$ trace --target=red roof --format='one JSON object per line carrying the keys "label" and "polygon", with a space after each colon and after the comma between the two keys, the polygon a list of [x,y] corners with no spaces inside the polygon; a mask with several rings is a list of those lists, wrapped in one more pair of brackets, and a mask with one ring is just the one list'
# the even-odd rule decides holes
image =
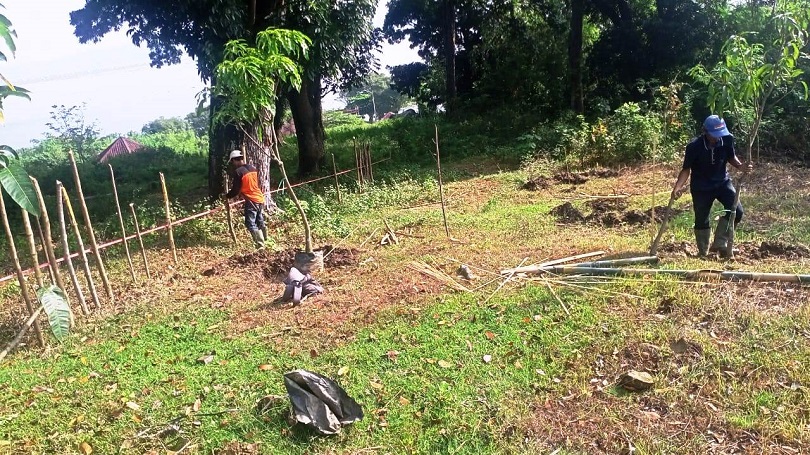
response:
{"label": "red roof", "polygon": [[135,153],[144,148],[144,146],[135,141],[125,137],[119,137],[114,142],[98,155],[98,161],[103,163],[108,161],[111,158],[125,155]]}

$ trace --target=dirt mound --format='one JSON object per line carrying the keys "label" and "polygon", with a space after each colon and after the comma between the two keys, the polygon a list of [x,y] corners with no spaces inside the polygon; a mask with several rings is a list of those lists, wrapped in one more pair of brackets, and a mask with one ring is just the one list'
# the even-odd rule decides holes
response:
{"label": "dirt mound", "polygon": [[[645,211],[635,210],[621,211],[627,206],[627,202],[621,199],[604,198],[588,202],[593,211],[586,217],[569,202],[554,208],[550,213],[556,217],[559,222],[568,224],[584,222],[610,227],[625,225],[641,225],[650,223],[653,219],[657,223],[662,222],[668,207],[660,206]],[[684,210],[672,209],[670,218],[680,214]]]}
{"label": "dirt mound", "polygon": [[352,248],[348,249],[340,248],[335,248],[330,245],[328,245],[323,248],[324,254],[324,264],[326,268],[349,267],[358,265],[360,251]]}
{"label": "dirt mound", "polygon": [[553,179],[561,183],[578,185],[586,183],[592,178],[607,178],[616,177],[621,174],[618,170],[607,168],[597,168],[586,171],[580,172],[561,171],[554,174]]}
{"label": "dirt mound", "polygon": [[622,198],[599,198],[588,202],[587,205],[595,212],[622,211],[626,209],[628,205],[627,200]]}
{"label": "dirt mound", "polygon": [[531,191],[537,191],[541,190],[548,189],[551,185],[548,178],[540,176],[526,182],[522,187],[523,189]]}
{"label": "dirt mound", "polygon": [[550,214],[556,217],[558,221],[568,224],[583,222],[585,221],[584,215],[569,202],[567,202],[559,206],[558,206],[551,210]]}
{"label": "dirt mound", "polygon": [[[281,251],[260,250],[244,254],[237,254],[218,264],[202,272],[204,276],[224,275],[231,271],[239,271],[249,269],[260,269],[264,277],[268,279],[275,279],[281,275],[285,275],[293,265],[296,250],[289,249]],[[359,251],[355,249],[335,248],[330,245],[323,247],[324,255],[324,267],[330,268],[357,266]]]}
{"label": "dirt mound", "polygon": [[589,179],[586,173],[573,173],[566,171],[554,174],[553,178],[560,183],[577,185],[586,183]]}
{"label": "dirt mound", "polygon": [[736,255],[753,259],[781,258],[782,259],[795,259],[810,258],[810,248],[803,245],[795,244],[791,244],[779,241],[764,241],[759,244],[752,242],[746,242],[735,245],[735,249],[739,250]]}

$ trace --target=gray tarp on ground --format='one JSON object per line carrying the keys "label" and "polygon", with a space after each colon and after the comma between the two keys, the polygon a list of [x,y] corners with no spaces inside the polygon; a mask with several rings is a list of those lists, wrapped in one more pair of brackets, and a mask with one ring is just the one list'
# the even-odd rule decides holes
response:
{"label": "gray tarp on ground", "polygon": [[323,435],[332,435],[340,432],[342,425],[347,425],[363,419],[363,411],[357,402],[352,398],[336,383],[330,379],[319,374],[305,370],[296,370],[284,374],[284,383],[291,401],[293,413],[296,421],[312,428]]}

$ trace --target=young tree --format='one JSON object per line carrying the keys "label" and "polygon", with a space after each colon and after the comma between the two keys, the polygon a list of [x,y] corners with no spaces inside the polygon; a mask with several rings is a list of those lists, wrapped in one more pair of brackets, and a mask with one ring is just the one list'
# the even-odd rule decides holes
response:
{"label": "young tree", "polygon": [[[199,72],[204,81],[217,85],[215,69],[222,60],[225,44],[239,38],[253,44],[258,33],[270,26],[295,30],[316,38],[299,88],[282,87],[280,95],[287,98],[296,123],[299,152],[299,174],[307,174],[317,170],[319,161],[323,156],[323,133],[321,100],[325,89],[330,90],[347,81],[356,80],[374,65],[372,50],[375,42],[371,22],[377,0],[340,1],[323,0],[180,0],[169,2],[156,2],[152,0],[85,0],[85,7],[71,13],[71,21],[81,42],[98,41],[108,32],[126,28],[135,45],[146,44],[151,51],[150,56],[154,66],[179,63],[183,51],[196,60]],[[221,124],[211,124],[209,156],[209,194],[215,197],[222,189],[222,172],[227,150],[240,142],[235,129]],[[214,97],[211,101],[211,117],[215,115],[220,101]]]}
{"label": "young tree", "polygon": [[268,175],[271,162],[278,163],[291,197],[301,216],[305,231],[305,247],[307,253],[313,253],[310,227],[306,215],[291,186],[278,151],[278,143],[273,126],[273,116],[279,94],[279,88],[282,84],[297,89],[302,85],[302,69],[298,62],[307,60],[312,41],[301,32],[279,29],[268,29],[257,34],[255,47],[242,40],[231,41],[226,46],[223,62],[216,69],[217,84],[213,92],[223,100],[214,120],[218,123],[229,123],[235,125],[243,134],[249,145],[245,151],[249,160],[253,161],[257,168],[263,192],[268,195],[271,189]]}
{"label": "young tree", "polygon": [[[10,147],[6,145],[0,145],[0,187],[18,204],[29,213],[39,216],[40,212],[34,191],[27,172],[18,164],[16,152]],[[14,39],[16,35],[11,23],[6,16],[0,13],[0,42],[4,43],[6,48],[0,47],[0,61],[7,61],[7,53],[14,55],[16,51]],[[0,122],[4,120],[3,101],[9,97],[22,97],[30,100],[29,92],[21,87],[16,87],[0,72],[0,79],[2,83],[0,87]],[[0,191],[0,197],[3,197],[2,191]]]}
{"label": "young tree", "polygon": [[[731,117],[744,138],[744,151],[748,161],[752,161],[752,150],[760,130],[763,117],[767,110],[798,88],[803,89],[805,100],[808,96],[808,85],[800,77],[804,72],[798,65],[808,57],[804,52],[810,42],[808,27],[810,23],[810,12],[805,4],[772,16],[772,22],[776,35],[771,42],[756,42],[756,32],[731,36],[722,48],[723,60],[710,70],[699,64],[689,72],[696,80],[708,86],[707,104],[711,111]],[[742,191],[743,183],[742,179],[738,182],[735,208]],[[728,254],[731,258],[733,243],[733,234],[728,244]],[[730,223],[731,235],[734,230],[734,216]]]}
{"label": "young tree", "polygon": [[347,102],[346,109],[358,108],[359,115],[368,115],[372,122],[379,120],[385,113],[390,112],[397,113],[408,98],[391,88],[391,77],[385,74],[371,73],[359,86],[346,90],[342,91],[341,95]]}
{"label": "young tree", "polygon": [[50,115],[51,121],[46,124],[50,131],[45,137],[58,141],[65,148],[74,152],[76,156],[83,160],[93,159],[98,151],[94,145],[99,136],[99,131],[95,122],[88,122],[85,118],[84,110],[86,105],[80,106],[53,105]]}

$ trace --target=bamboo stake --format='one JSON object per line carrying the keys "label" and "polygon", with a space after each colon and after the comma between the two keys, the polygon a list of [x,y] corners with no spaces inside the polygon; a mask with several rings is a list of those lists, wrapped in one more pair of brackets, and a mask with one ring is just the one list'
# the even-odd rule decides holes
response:
{"label": "bamboo stake", "polygon": [[166,215],[168,236],[173,259],[174,263],[177,264],[178,262],[173,232],[172,223],[169,200],[168,195],[164,173],[159,173],[160,177]]}
{"label": "bamboo stake", "polygon": [[[657,252],[661,239],[667,228],[672,210],[675,200],[674,195],[671,195],[660,227],[658,232],[656,236],[651,245],[649,253],[650,256],[656,256]],[[653,218],[654,220],[654,212],[652,212]]]}
{"label": "bamboo stake", "polygon": [[44,283],[43,274],[40,268],[40,264],[35,239],[33,232],[29,214],[26,210],[21,209],[24,228],[29,249],[29,253],[34,265],[35,277],[39,288],[44,287]]}
{"label": "bamboo stake", "polygon": [[110,172],[114,198],[122,234],[122,238],[131,276],[133,282],[137,282],[137,281],[129,247],[122,213],[120,205],[116,182],[115,179],[115,174],[112,165],[108,164]]}
{"label": "bamboo stake", "polygon": [[372,182],[374,181],[373,174],[373,168],[372,163],[373,163],[371,155],[370,143],[367,143],[365,148],[367,168],[369,180]]}
{"label": "bamboo stake", "polygon": [[446,206],[443,189],[442,173],[441,169],[440,154],[439,144],[438,127],[434,124],[435,130],[435,136],[436,154],[438,174],[438,179],[439,189],[441,200],[441,204],[443,220],[447,238],[450,238],[450,233],[448,224],[447,219],[446,210]]}
{"label": "bamboo stake", "polygon": [[136,233],[139,243],[142,257],[147,276],[147,278],[151,280],[151,275],[145,249],[142,235],[136,212],[133,203],[130,203],[129,205],[134,222]]}
{"label": "bamboo stake", "polygon": [[68,154],[71,164],[79,203],[85,223],[91,248],[97,264],[105,290],[111,302],[113,302],[115,298],[98,246],[86,204],[81,184],[81,180],[73,151],[69,150]]}
{"label": "bamboo stake", "polygon": [[597,251],[593,252],[587,253],[567,257],[529,266],[512,269],[500,270],[501,275],[513,273],[529,273],[536,272],[537,270],[546,268],[555,265],[576,260],[603,255],[606,253],[603,251]]}
{"label": "bamboo stake", "polygon": [[655,264],[659,262],[659,257],[655,256],[643,256],[641,257],[627,258],[612,260],[606,260],[572,264],[570,266],[583,267],[592,267],[596,268],[603,267],[612,267],[621,265],[644,264]]}
{"label": "bamboo stake", "polygon": [[74,235],[76,237],[83,270],[95,308],[101,308],[101,305],[97,290],[90,266],[86,251],[86,247],[82,238],[80,228],[78,223],[66,188],[62,185],[62,191],[61,196],[65,205],[65,208],[72,226]]}
{"label": "bamboo stake", "polygon": [[362,193],[362,183],[361,166],[361,162],[358,148],[356,138],[354,138],[355,165],[357,172],[357,176],[359,193]]}
{"label": "bamboo stake", "polygon": [[331,157],[333,166],[333,171],[335,182],[336,191],[339,204],[340,203],[342,203],[342,198],[337,171],[335,158],[334,153],[331,153]]}
{"label": "bamboo stake", "polygon": [[[64,212],[64,206],[62,194],[63,185],[61,181],[56,181],[57,202],[58,222],[59,220],[61,242],[64,256],[64,261],[67,265],[68,271],[83,313],[86,317],[91,314],[85,300],[72,260],[69,245]],[[73,319],[72,310],[71,311],[71,319]]]}
{"label": "bamboo stake", "polygon": [[43,231],[39,217],[34,218],[36,224],[39,237],[40,241],[43,246],[43,250],[46,254],[46,260],[49,277],[51,283],[55,284],[56,282],[54,272],[50,262],[48,259],[47,252],[45,249],[45,239]]}
{"label": "bamboo stake", "polygon": [[810,284],[810,275],[751,272],[737,271],[695,270],[642,269],[602,268],[567,266],[555,266],[547,269],[550,273],[561,274],[604,275],[616,276],[637,275],[672,275],[677,277],[694,278],[715,278],[729,281],[740,280],[764,282],[783,282],[805,284]]}
{"label": "bamboo stake", "polygon": [[[233,244],[237,244],[237,239],[236,234],[233,225],[233,221],[231,208],[230,203],[227,197],[228,196],[224,196],[223,198],[226,217],[226,221],[228,225],[229,234]],[[229,191],[228,178],[226,174],[223,179],[225,192],[226,195]]]}
{"label": "bamboo stake", "polygon": [[[38,181],[34,178],[30,176],[40,207],[42,222],[44,225],[45,239],[44,243],[46,252],[54,277],[56,284],[61,290],[65,292],[65,298],[69,309],[70,304],[65,285],[58,268],[54,251],[51,239],[53,238],[50,226],[50,222],[47,210]],[[72,309],[70,311],[70,322],[71,328],[74,324],[74,319]]]}
{"label": "bamboo stake", "polygon": [[35,310],[24,324],[17,335],[0,354],[0,362],[2,362],[9,353],[19,345],[22,339],[31,327],[33,325],[36,331],[41,335],[37,319],[45,307],[40,306],[37,310]]}
{"label": "bamboo stake", "polygon": [[[10,253],[15,266],[15,270],[20,288],[22,297],[30,316],[36,321],[34,308],[28,291],[28,287],[23,274],[14,240],[8,218],[2,192],[0,192],[0,214],[8,241]],[[40,347],[44,347],[45,345],[41,330],[38,324],[34,321],[37,341]],[[0,355],[0,361],[8,353],[4,350],[2,355]]]}

